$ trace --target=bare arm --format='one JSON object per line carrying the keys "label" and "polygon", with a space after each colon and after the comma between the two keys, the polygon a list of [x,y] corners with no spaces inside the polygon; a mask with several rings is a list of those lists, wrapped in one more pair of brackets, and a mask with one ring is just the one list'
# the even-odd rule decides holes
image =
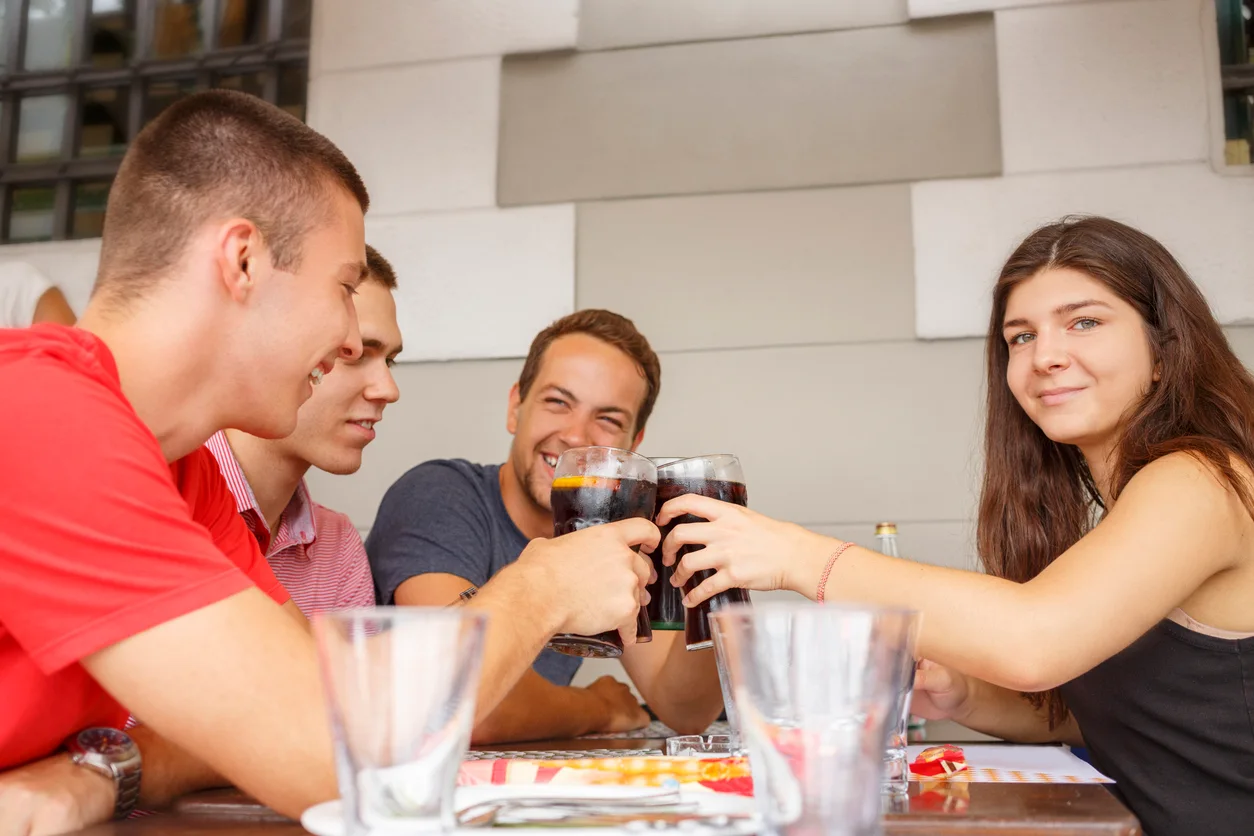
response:
{"label": "bare arm", "polygon": [[82,664],[103,686],[157,734],[186,752],[194,752],[210,768],[283,815],[297,816],[308,807],[337,796],[330,735],[312,640],[298,625],[259,590],[250,589],[119,642],[82,660]]}
{"label": "bare arm", "polygon": [[281,606],[282,610],[292,618],[307,633],[312,634],[310,622],[309,622],[293,600],[290,599]]}
{"label": "bare arm", "polygon": [[[1013,691],[1043,691],[1070,680],[1123,649],[1196,592],[1206,581],[1239,564],[1237,549],[1248,534],[1248,516],[1236,496],[1193,456],[1175,454],[1155,461],[1136,474],[1103,522],[1031,581],[1020,584],[976,573],[929,566],[852,547],[836,561],[827,584],[827,597],[918,609],[924,615],[919,654]],[[688,554],[673,576],[680,582],[700,567],[721,569],[688,598],[690,603],[733,585],[759,589],[788,588],[814,598],[820,575],[839,542],[708,498],[688,496],[666,503],[658,523],[687,512],[717,521],[676,527],[665,543],[667,561],[681,544],[700,543],[708,548]]]}
{"label": "bare arm", "polygon": [[[525,573],[510,572],[508,567],[479,592],[468,607],[489,613],[489,619],[475,715],[476,729],[487,718],[557,630],[560,612],[537,612],[527,603],[530,597],[529,580]],[[396,588],[395,603],[404,606],[444,606],[457,601],[460,593],[472,585],[468,580],[449,574],[425,574],[410,578]]]}
{"label": "bare arm", "polygon": [[46,322],[58,323],[73,326],[76,322],[76,316],[60,289],[52,287],[43,294],[37,302],[31,324]]}
{"label": "bare arm", "polygon": [[138,808],[143,809],[161,809],[182,795],[199,790],[227,786],[231,783],[202,760],[162,737],[148,726],[141,725],[127,731],[140,749],[143,767]]}
{"label": "bare arm", "polygon": [[723,709],[722,697],[713,650],[687,651],[683,631],[654,631],[652,642],[628,647],[622,658],[623,665],[644,699],[660,720],[680,734],[696,734],[704,731]]}
{"label": "bare arm", "polygon": [[[148,726],[139,724],[128,732],[140,750],[144,762],[138,806],[142,809],[158,809],[166,806],[182,795],[199,790],[227,786],[231,783],[201,759],[161,736]],[[310,625],[293,601],[289,600],[280,607],[306,633],[310,633]]]}
{"label": "bare arm", "polygon": [[491,713],[476,725],[472,739],[476,743],[495,743],[570,738],[590,733],[626,731],[647,725],[649,718],[626,685],[610,677],[603,677],[587,688],[555,685],[533,670],[527,670],[509,693]]}
{"label": "bare arm", "polygon": [[[556,538],[532,540],[516,562],[506,567],[488,582],[466,607],[490,614],[475,716],[476,725],[486,719],[516,684],[551,637],[560,631],[591,635],[617,626],[627,646],[634,642],[635,619],[644,585],[651,574],[651,564],[630,548],[639,545],[656,546],[658,535],[656,527],[649,521],[634,519],[589,528]],[[395,598],[398,604],[421,602],[439,605],[450,603],[470,584],[453,574],[411,577],[398,587]],[[424,577],[440,577],[439,586],[428,589],[417,581]]]}
{"label": "bare arm", "polygon": [[[626,699],[609,685],[601,686],[598,690],[554,685],[533,670],[526,669],[517,682],[491,711],[478,710],[472,740],[477,743],[566,738],[594,732],[631,729],[647,724],[648,717],[625,687]],[[458,600],[458,595],[472,585],[468,580],[451,574],[429,573],[409,578],[398,587],[395,596],[396,604],[411,606],[443,606]],[[481,707],[483,690],[493,688],[489,681],[500,674],[485,664],[481,677]],[[507,625],[523,615],[519,612],[500,614]],[[550,636],[546,637],[529,659],[533,660]]]}
{"label": "bare arm", "polygon": [[930,720],[949,719],[980,732],[1018,743],[1062,742],[1079,746],[1085,745],[1078,726],[1073,716],[1051,730],[1047,712],[1033,707],[1023,695],[962,674],[929,661],[924,661],[917,672],[911,712]]}

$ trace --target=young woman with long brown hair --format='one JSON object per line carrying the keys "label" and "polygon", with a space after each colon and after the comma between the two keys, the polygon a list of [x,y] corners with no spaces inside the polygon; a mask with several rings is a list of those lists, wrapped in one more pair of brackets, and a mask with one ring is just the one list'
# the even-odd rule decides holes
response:
{"label": "young woman with long brown hair", "polygon": [[663,546],[668,563],[683,544],[706,546],[685,556],[673,579],[680,585],[697,569],[719,570],[685,598],[690,607],[727,588],[790,589],[806,595],[908,607],[923,613],[914,714],[949,719],[1013,741],[1083,743],[1151,835],[1249,833],[1254,826],[1254,379],[1234,354],[1196,285],[1165,248],[1147,235],[1112,220],[1090,217],[1053,223],[1032,233],[1009,258],[995,286],[987,347],[988,395],[983,489],[979,507],[978,549],[986,574],[947,569],[887,557],[705,497],[685,496],[663,505],[658,523],[689,513],[710,521],[676,527]]}

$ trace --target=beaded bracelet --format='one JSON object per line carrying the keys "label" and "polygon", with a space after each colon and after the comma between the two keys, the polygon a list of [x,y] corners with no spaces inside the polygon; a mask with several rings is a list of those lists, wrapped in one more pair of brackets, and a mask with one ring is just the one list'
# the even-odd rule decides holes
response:
{"label": "beaded bracelet", "polygon": [[833,567],[837,559],[854,543],[846,541],[841,544],[833,553],[829,559],[818,583],[816,598],[816,602],[822,603],[825,599],[825,587]]}

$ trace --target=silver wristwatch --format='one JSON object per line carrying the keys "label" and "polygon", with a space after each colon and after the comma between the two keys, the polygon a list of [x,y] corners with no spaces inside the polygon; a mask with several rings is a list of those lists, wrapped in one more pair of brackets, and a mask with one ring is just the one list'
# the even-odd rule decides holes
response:
{"label": "silver wristwatch", "polygon": [[129,735],[113,728],[97,727],[84,730],[66,740],[65,745],[74,763],[91,769],[111,779],[116,789],[114,819],[124,819],[134,810],[139,797],[141,774],[141,757],[139,749]]}

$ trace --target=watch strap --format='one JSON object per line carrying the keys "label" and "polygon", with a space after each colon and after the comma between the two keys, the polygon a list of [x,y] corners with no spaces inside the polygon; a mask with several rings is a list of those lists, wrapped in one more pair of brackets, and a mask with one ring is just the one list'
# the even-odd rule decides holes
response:
{"label": "watch strap", "polygon": [[116,798],[113,819],[125,819],[135,810],[139,799],[142,771],[137,764],[134,768],[123,770],[114,769],[114,778],[116,790]]}

